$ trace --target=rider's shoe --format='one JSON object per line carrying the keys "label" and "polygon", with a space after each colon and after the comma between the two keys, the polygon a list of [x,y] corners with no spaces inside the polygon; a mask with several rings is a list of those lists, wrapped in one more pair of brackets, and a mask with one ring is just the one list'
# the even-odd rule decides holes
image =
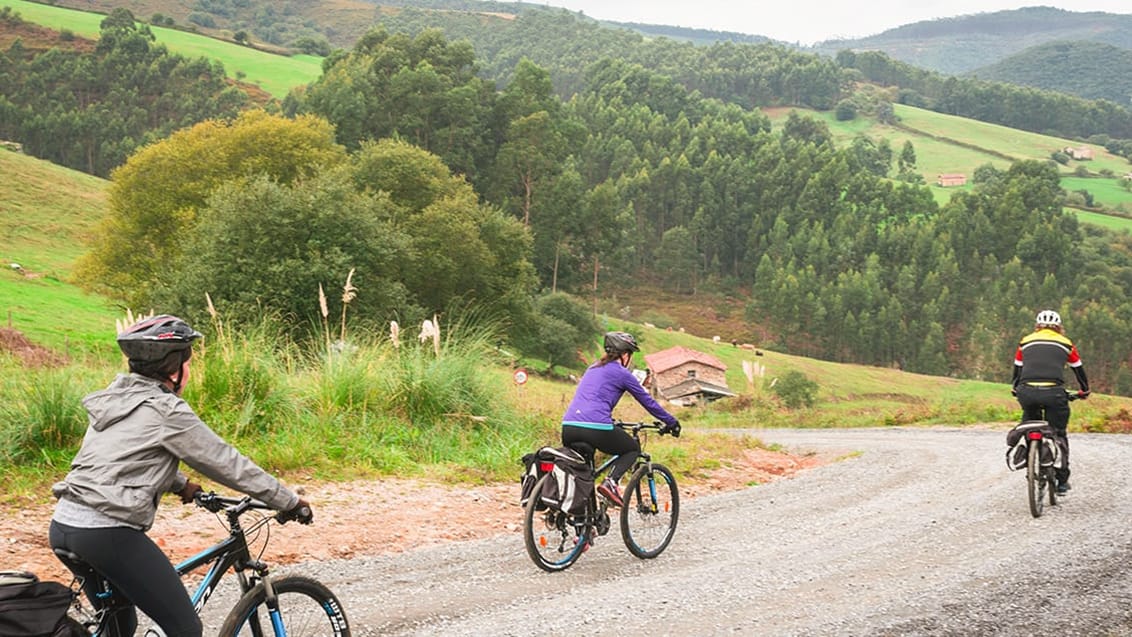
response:
{"label": "rider's shoe", "polygon": [[623,504],[621,495],[617,484],[608,478],[606,478],[597,488],[598,493],[610,500],[614,506],[619,507]]}
{"label": "rider's shoe", "polygon": [[1059,495],[1063,495],[1067,493],[1071,488],[1070,484],[1067,482],[1059,482],[1056,488],[1056,490]]}

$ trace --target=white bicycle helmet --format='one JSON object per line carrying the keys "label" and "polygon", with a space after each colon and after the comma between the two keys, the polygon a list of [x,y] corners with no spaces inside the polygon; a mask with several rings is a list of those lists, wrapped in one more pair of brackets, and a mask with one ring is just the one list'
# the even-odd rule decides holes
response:
{"label": "white bicycle helmet", "polygon": [[1035,321],[1038,326],[1049,326],[1056,327],[1061,325],[1061,317],[1056,311],[1050,310],[1043,310],[1037,314]]}

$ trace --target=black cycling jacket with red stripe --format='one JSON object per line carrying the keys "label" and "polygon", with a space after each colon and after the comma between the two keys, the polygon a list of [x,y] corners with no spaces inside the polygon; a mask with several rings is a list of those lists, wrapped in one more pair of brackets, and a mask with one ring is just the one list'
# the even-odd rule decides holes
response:
{"label": "black cycling jacket with red stripe", "polygon": [[1069,338],[1054,329],[1043,328],[1034,331],[1021,339],[1015,356],[1012,383],[1015,388],[1021,383],[1051,383],[1057,386],[1064,386],[1063,370],[1065,365],[1071,366],[1081,391],[1089,391],[1088,381],[1081,358],[1075,346]]}

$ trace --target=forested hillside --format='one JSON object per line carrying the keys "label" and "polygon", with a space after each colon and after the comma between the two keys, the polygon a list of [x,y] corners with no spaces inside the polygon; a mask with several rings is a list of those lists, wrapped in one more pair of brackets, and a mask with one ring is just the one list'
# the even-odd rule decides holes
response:
{"label": "forested hillside", "polygon": [[70,44],[74,38],[65,34],[49,49],[24,47],[23,34],[34,33],[18,14],[5,7],[0,10],[0,31],[11,44],[0,55],[0,138],[20,142],[29,154],[104,178],[140,146],[165,137],[176,130],[210,118],[232,117],[251,104],[247,92],[230,84],[221,65],[205,58],[190,59],[169,53],[164,46],[155,43],[149,28],[136,25],[131,14],[123,10],[104,19],[98,45]]}
{"label": "forested hillside", "polygon": [[[766,336],[765,345],[805,355],[945,375],[1003,379],[1015,340],[1041,305],[1064,311],[1072,334],[1089,353],[1090,371],[1100,391],[1132,392],[1128,353],[1132,351],[1132,259],[1127,238],[1084,229],[1064,210],[1058,170],[1046,161],[1025,161],[1003,170],[988,166],[973,175],[975,187],[940,206],[927,188],[903,178],[915,172],[916,150],[863,136],[840,148],[823,122],[793,114],[775,128],[754,106],[777,103],[832,109],[874,73],[900,79],[866,91],[878,116],[892,116],[893,97],[999,117],[1034,118],[1055,99],[1041,92],[934,76],[874,54],[844,55],[833,61],[771,44],[719,44],[703,47],[606,29],[565,11],[536,10],[510,17],[450,13],[444,18],[478,39],[426,27],[439,13],[404,9],[347,49],[328,56],[322,77],[286,98],[280,114],[253,113],[185,128],[131,156],[110,187],[110,211],[83,278],[138,306],[157,301],[171,310],[200,315],[202,291],[237,316],[258,317],[269,311],[310,326],[310,293],[318,282],[342,281],[356,267],[365,321],[414,320],[474,303],[509,320],[516,343],[525,348],[572,352],[560,292],[605,296],[646,282],[694,302],[707,292],[744,298],[747,320]],[[1128,113],[1112,106],[1068,98],[1029,126],[1121,131]]]}
{"label": "forested hillside", "polygon": [[1122,48],[1098,42],[1082,41],[1060,41],[1035,46],[998,62],[971,71],[970,75],[984,80],[1008,82],[1074,95],[1088,99],[1104,99],[1128,107],[1132,102],[1132,48]]}

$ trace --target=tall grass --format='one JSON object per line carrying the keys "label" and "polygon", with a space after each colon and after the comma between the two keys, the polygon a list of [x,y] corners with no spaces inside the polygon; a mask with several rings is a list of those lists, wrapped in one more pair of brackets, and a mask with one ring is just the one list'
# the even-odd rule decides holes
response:
{"label": "tall grass", "polygon": [[81,399],[87,391],[83,389],[84,381],[91,377],[91,373],[76,366],[69,366],[61,369],[31,370],[22,369],[13,359],[2,359],[0,368],[3,372],[0,382],[0,462],[4,467],[19,466],[41,466],[52,470],[66,467],[74,450],[82,439],[87,423],[86,413],[81,404]]}
{"label": "tall grass", "polygon": [[279,331],[270,321],[242,330],[234,338],[221,329],[214,329],[214,334],[198,347],[193,359],[190,378],[183,396],[193,409],[222,436],[236,438],[262,436],[280,424],[294,418],[297,407],[286,384],[289,354],[288,342],[279,335]]}
{"label": "tall grass", "polygon": [[[327,348],[322,339],[299,343],[288,340],[271,321],[230,334],[217,322],[195,351],[184,398],[213,430],[266,468],[297,478],[334,479],[391,474],[433,477],[461,482],[507,480],[518,475],[517,457],[548,440],[546,419],[518,413],[505,397],[504,377],[485,372],[485,355],[494,339],[491,330],[466,327],[448,330],[441,347],[411,341],[395,348],[388,340],[336,342]],[[61,476],[79,445],[87,423],[81,396],[105,386],[121,368],[120,355],[104,365],[44,371],[24,371],[14,359],[0,359],[0,433],[5,441],[0,449],[0,480],[9,490],[36,489]]]}

